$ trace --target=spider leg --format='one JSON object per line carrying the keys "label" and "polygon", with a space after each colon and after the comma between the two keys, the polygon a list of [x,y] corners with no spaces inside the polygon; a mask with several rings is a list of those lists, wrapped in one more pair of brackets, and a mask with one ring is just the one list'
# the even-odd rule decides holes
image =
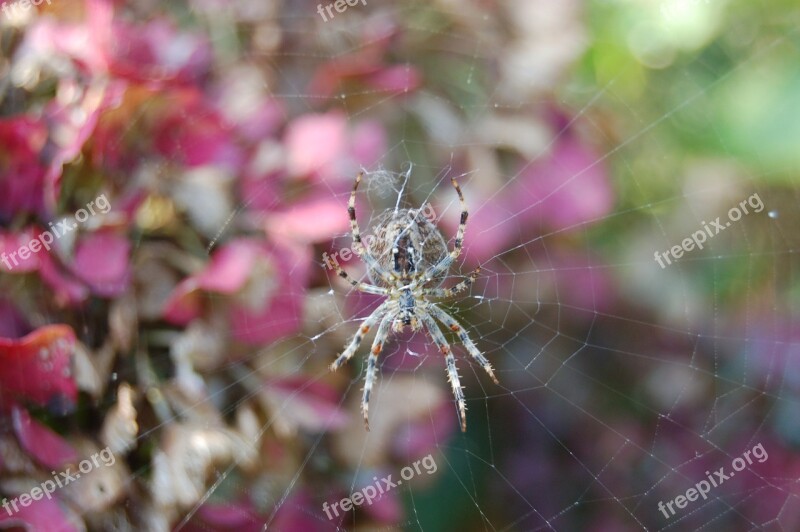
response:
{"label": "spider leg", "polygon": [[458,195],[461,207],[461,214],[459,226],[457,232],[453,250],[446,256],[436,264],[429,268],[424,274],[424,278],[430,280],[448,269],[455,260],[461,254],[468,215],[467,207],[461,190],[455,178],[451,178],[451,182],[455,188]]}
{"label": "spider leg", "polygon": [[445,298],[452,297],[468,288],[476,280],[481,269],[479,266],[464,280],[451,288],[443,288],[427,289],[423,291],[425,296],[439,298]]}
{"label": "spider leg", "polygon": [[351,277],[349,275],[338,263],[334,263],[334,267],[338,275],[349,282],[354,288],[362,292],[378,295],[388,295],[388,289],[357,281]]}
{"label": "spider leg", "polygon": [[359,226],[356,217],[355,206],[356,192],[363,176],[363,172],[359,172],[353,186],[348,204],[348,215],[350,220],[352,236],[354,244],[353,251],[373,270],[378,273],[383,281],[390,285],[395,276],[384,269],[365,247],[362,242]]}
{"label": "spider leg", "polygon": [[370,395],[376,376],[378,355],[381,353],[384,344],[388,335],[389,328],[395,313],[390,312],[385,315],[380,324],[376,333],[368,359],[361,406],[366,430],[369,431],[369,422],[368,415]]}
{"label": "spider leg", "polygon": [[457,334],[461,342],[470,354],[483,368],[496,385],[500,383],[495,375],[492,367],[490,363],[484,356],[469,337],[465,329],[451,316],[443,310],[432,304],[428,308],[429,312],[451,330]]}
{"label": "spider leg", "polygon": [[364,337],[385,313],[389,305],[389,301],[385,301],[367,317],[345,349],[330,366],[330,371],[336,371],[342,365],[348,361],[355,353]]}
{"label": "spider leg", "polygon": [[434,342],[445,357],[447,367],[448,377],[453,393],[458,405],[458,411],[460,422],[462,432],[466,432],[466,405],[463,391],[455,363],[455,359],[450,347],[441,331],[435,321],[426,310],[422,308],[418,308],[417,313],[429,332]]}

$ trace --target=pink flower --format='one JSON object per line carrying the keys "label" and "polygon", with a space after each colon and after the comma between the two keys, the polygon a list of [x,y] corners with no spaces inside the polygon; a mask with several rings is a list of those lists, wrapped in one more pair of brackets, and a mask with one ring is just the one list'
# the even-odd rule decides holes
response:
{"label": "pink flower", "polygon": [[66,268],[61,268],[49,254],[42,252],[40,273],[43,280],[56,291],[57,299],[68,304],[77,304],[86,299],[90,293],[103,297],[115,297],[127,292],[132,278],[130,259],[130,243],[125,235],[117,234],[111,228],[79,237],[71,260],[67,259]]}
{"label": "pink flower", "polygon": [[205,312],[203,301],[203,293],[226,295],[231,303],[227,316],[233,337],[238,340],[250,344],[265,344],[296,332],[300,326],[303,296],[309,273],[310,250],[285,243],[268,244],[262,241],[242,238],[230,242],[215,251],[205,269],[181,282],[169,297],[163,311],[166,320],[179,325],[185,325]]}
{"label": "pink flower", "polygon": [[[62,104],[54,101],[45,106],[42,119],[24,116],[0,120],[0,143],[3,147],[4,155],[0,156],[0,218],[8,220],[18,213],[33,213],[44,219],[54,211],[60,192],[60,182],[63,165],[76,157],[95,128],[101,112],[119,96],[119,91],[94,87],[86,90],[86,94],[78,100],[69,104]],[[77,92],[77,86],[67,81],[60,81],[60,90]]]}
{"label": "pink flower", "polygon": [[110,229],[89,234],[78,241],[72,263],[68,266],[72,274],[87,285],[93,293],[105,297],[112,297],[120,295],[126,291],[131,281],[130,248],[130,243],[126,236],[114,233]]}
{"label": "pink flower", "polygon": [[154,150],[165,158],[189,167],[212,165],[221,166],[233,172],[239,172],[245,160],[243,150],[232,133],[232,126],[226,123],[218,111],[214,109],[200,92],[193,90],[184,90],[170,92],[166,102],[169,106],[159,118],[153,134],[154,140]]}
{"label": "pink flower", "polygon": [[285,142],[288,155],[288,170],[294,175],[304,176],[325,169],[337,161],[340,153],[345,149],[346,143],[345,138],[347,126],[347,120],[344,114],[338,110],[325,114],[312,114],[304,115],[294,120],[289,124],[285,137]]}
{"label": "pink flower", "polygon": [[29,31],[26,49],[43,56],[62,56],[71,59],[80,69],[96,75],[111,75],[118,78],[137,83],[162,84],[166,83],[183,84],[194,82],[205,77],[210,69],[212,55],[209,40],[200,35],[178,30],[173,22],[160,18],[150,22],[136,25],[122,20],[114,20],[113,2],[106,0],[86,0],[84,6],[86,13],[85,22],[74,24],[42,19]]}
{"label": "pink flower", "polygon": [[322,197],[300,201],[281,211],[268,213],[265,219],[265,226],[267,233],[277,236],[282,235],[298,243],[309,244],[329,241],[335,235],[347,231],[350,226],[345,205],[339,200],[329,197]]}
{"label": "pink flower", "polygon": [[79,23],[68,23],[49,18],[39,18],[27,33],[21,50],[24,55],[31,55],[49,59],[58,58],[65,58],[73,61],[76,67],[84,72],[101,73],[107,72],[109,46],[113,38],[113,11],[112,2],[105,0],[85,0],[84,5],[86,12],[86,20]]}
{"label": "pink flower", "polygon": [[212,51],[210,43],[205,36],[178,30],[171,21],[160,18],[144,24],[135,25],[119,21],[114,24],[113,36],[108,49],[109,70],[113,75],[136,82],[154,82],[193,83],[201,80],[207,76],[211,65]]}
{"label": "pink flower", "polygon": [[523,169],[509,198],[512,212],[518,212],[524,223],[540,223],[549,231],[578,230],[580,225],[599,221],[612,210],[614,201],[613,192],[604,166],[598,155],[589,147],[583,144],[569,132],[565,132],[552,151],[546,158],[528,163]]}
{"label": "pink flower", "polygon": [[370,121],[357,123],[352,129],[348,129],[348,119],[341,111],[332,111],[324,114],[309,114],[298,117],[288,125],[284,140],[287,153],[287,169],[291,175],[301,177],[311,176],[322,181],[330,180],[336,184],[350,184],[361,167],[369,167],[376,164],[386,149],[386,135],[382,126],[375,122]]}
{"label": "pink flower", "polygon": [[10,118],[0,118],[0,143],[2,150],[0,157],[0,219],[9,220],[19,213],[33,213],[44,215],[44,180],[47,169],[40,156],[44,149],[48,138],[47,128],[42,122],[27,116],[21,116]]}

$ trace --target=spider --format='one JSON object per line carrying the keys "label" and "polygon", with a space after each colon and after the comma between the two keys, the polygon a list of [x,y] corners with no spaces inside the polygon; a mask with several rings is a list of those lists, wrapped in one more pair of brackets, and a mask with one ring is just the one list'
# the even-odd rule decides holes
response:
{"label": "spider", "polygon": [[351,225],[354,252],[366,263],[371,284],[354,280],[335,262],[336,273],[349,282],[355,289],[366,293],[386,296],[386,300],[367,317],[343,351],[329,367],[334,372],[354,355],[366,334],[377,324],[377,331],[368,360],[361,406],[366,430],[369,431],[368,410],[371,390],[376,377],[377,361],[391,328],[397,334],[408,325],[414,332],[424,327],[440,351],[445,357],[448,379],[458,406],[458,414],[462,432],[466,432],[466,404],[453,353],[436,321],[437,320],[456,333],[469,354],[481,365],[495,383],[499,384],[491,365],[472,341],[463,327],[455,319],[428,298],[450,298],[466,289],[477,279],[480,267],[473,271],[465,280],[450,288],[439,288],[450,266],[461,253],[468,213],[460,187],[455,179],[451,179],[460,201],[462,212],[453,250],[448,252],[446,243],[436,226],[413,209],[397,209],[388,211],[377,220],[375,233],[380,236],[367,247],[363,245],[355,210],[356,192],[363,176],[363,171],[357,175],[350,197],[347,210]]}

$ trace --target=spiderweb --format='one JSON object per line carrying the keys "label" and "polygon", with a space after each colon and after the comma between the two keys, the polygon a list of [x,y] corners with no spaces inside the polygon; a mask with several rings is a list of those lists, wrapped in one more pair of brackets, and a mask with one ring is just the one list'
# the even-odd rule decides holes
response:
{"label": "spiderweb", "polygon": [[[327,240],[314,242],[311,279],[302,332],[246,356],[234,369],[233,388],[258,374],[305,375],[307,383],[277,400],[249,441],[262,454],[286,416],[296,416],[298,398],[317,382],[333,383],[339,395],[333,404],[348,416],[345,423],[328,418],[314,431],[299,430],[270,480],[244,478],[235,459],[217,469],[210,487],[179,524],[196,527],[203,503],[245,497],[258,502],[265,529],[293,529],[284,516],[297,509],[308,528],[360,529],[398,511],[402,528],[440,530],[798,529],[796,448],[800,439],[793,413],[799,388],[794,330],[796,188],[790,177],[797,160],[748,154],[745,141],[720,130],[758,120],[762,102],[742,101],[741,115],[725,115],[718,102],[734,105],[736,90],[766,64],[797,59],[797,33],[786,23],[756,16],[744,5],[711,3],[594,2],[585,6],[484,2],[353,6],[320,27],[314,5],[301,2],[286,5],[274,21],[284,32],[285,46],[246,59],[269,64],[276,79],[268,94],[287,103],[287,116],[337,111],[351,130],[370,120],[386,127],[386,142],[375,161],[350,158],[332,171],[296,184],[296,194],[316,193],[336,200],[344,223],[352,181],[362,165],[366,173],[356,206],[363,235],[387,208],[432,206],[437,226],[452,247],[460,208],[449,178],[457,176],[470,211],[464,251],[442,286],[453,286],[478,265],[481,277],[468,291],[441,304],[458,319],[495,368],[500,384],[495,386],[455,340],[453,345],[468,401],[468,430],[460,434],[442,358],[424,332],[392,334],[383,352],[370,410],[372,432],[365,432],[358,408],[371,335],[348,364],[331,377],[327,367],[382,298],[359,294],[327,268],[322,255],[351,247],[349,231],[337,225]],[[383,24],[402,27],[402,42],[385,54],[387,62],[404,66],[373,88],[354,87],[344,75],[328,91],[300,80],[299,69],[373,50]],[[379,501],[329,519],[323,507],[401,470],[430,452],[438,471],[405,480]],[[765,210],[751,213],[663,269],[653,259],[757,192]],[[675,498],[760,443],[769,456],[665,518],[657,505]],[[254,201],[276,206],[281,200],[256,186],[217,228],[221,239]],[[615,46],[629,46],[638,62],[591,62],[605,38]],[[652,15],[621,38],[611,36],[632,14],[645,10]],[[354,278],[368,281],[362,262],[339,258]],[[257,393],[248,390],[222,412],[230,416]],[[732,41],[737,23],[761,39]],[[544,21],[529,24],[533,35],[512,37],[534,13]],[[415,90],[410,66],[419,67],[428,86]],[[649,27],[668,17],[677,36]],[[636,82],[647,67],[655,70],[649,85]],[[533,56],[515,59],[514,39]],[[423,42],[432,56],[413,56]],[[303,268],[289,263],[290,276]]]}

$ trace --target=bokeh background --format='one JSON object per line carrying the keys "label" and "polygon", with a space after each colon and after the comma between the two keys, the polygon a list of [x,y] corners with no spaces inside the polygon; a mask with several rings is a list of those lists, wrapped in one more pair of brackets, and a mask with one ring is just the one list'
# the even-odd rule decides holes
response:
{"label": "bokeh background", "polygon": [[[0,528],[33,530],[592,530],[799,530],[800,425],[796,414],[800,392],[797,259],[800,152],[800,10],[793,0],[456,0],[358,2],[325,21],[312,1],[125,1],[5,0],[0,13],[0,251],[10,253],[103,194],[110,206],[16,266],[0,265],[0,496],[11,500],[106,446],[117,458],[18,512],[0,511]],[[345,203],[358,170],[367,172],[357,203],[363,233],[386,208],[432,206],[442,235],[452,243],[460,210],[449,179],[458,176],[471,213],[464,250],[446,285],[481,265],[481,277],[469,292],[443,305],[460,319],[495,367],[501,384],[494,385],[458,345],[455,349],[468,400],[468,430],[461,434],[441,358],[423,333],[398,335],[385,347],[367,434],[359,410],[365,345],[346,367],[332,375],[327,367],[379,299],[361,295],[325,267],[322,255],[350,247]],[[329,520],[322,508],[430,454],[438,465],[368,504]],[[658,507],[760,443],[769,456],[666,519]],[[755,193],[765,204],[663,270],[653,259]],[[359,260],[341,261],[354,277],[366,276]]]}

